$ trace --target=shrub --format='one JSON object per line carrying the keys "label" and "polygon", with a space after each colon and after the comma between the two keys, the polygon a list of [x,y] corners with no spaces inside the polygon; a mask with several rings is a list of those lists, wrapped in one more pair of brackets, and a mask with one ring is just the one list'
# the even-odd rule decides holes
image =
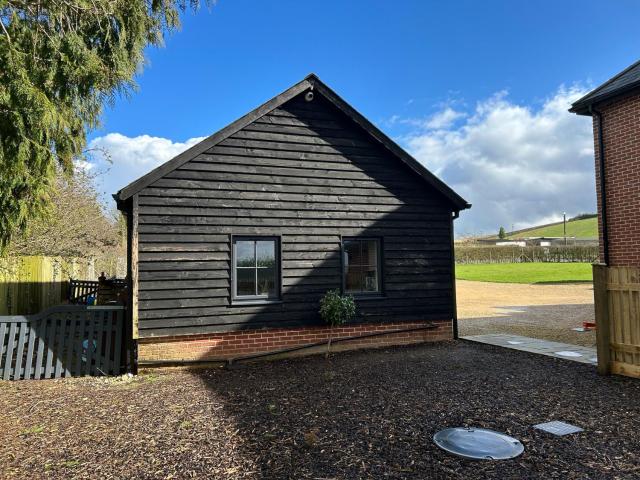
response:
{"label": "shrub", "polygon": [[356,310],[355,301],[351,295],[341,295],[338,290],[329,290],[320,301],[320,314],[323,320],[329,325],[333,327],[341,325],[349,321],[355,316]]}

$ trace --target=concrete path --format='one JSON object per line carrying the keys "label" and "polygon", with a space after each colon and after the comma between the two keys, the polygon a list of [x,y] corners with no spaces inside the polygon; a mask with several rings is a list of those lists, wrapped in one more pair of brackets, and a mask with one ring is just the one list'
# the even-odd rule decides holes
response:
{"label": "concrete path", "polygon": [[581,346],[515,335],[503,334],[484,334],[480,335],[460,336],[461,339],[503,347],[527,352],[540,354],[557,358],[561,358],[588,364],[597,365],[597,352],[595,348]]}

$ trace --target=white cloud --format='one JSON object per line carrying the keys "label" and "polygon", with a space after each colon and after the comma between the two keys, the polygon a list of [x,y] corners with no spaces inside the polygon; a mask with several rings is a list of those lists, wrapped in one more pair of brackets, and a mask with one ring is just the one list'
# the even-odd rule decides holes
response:
{"label": "white cloud", "polygon": [[[463,212],[457,226],[458,234],[494,233],[502,224],[506,229],[523,227],[552,219],[560,219],[563,211],[570,215],[596,211],[592,130],[590,119],[567,112],[572,101],[585,93],[581,88],[561,88],[536,109],[511,102],[506,92],[500,92],[479,104],[467,116],[446,106],[427,121],[399,140],[415,157],[446,182],[473,205],[471,210]],[[455,127],[455,121],[464,117],[464,121]]]}
{"label": "white cloud", "polygon": [[447,107],[428,118],[424,124],[424,127],[428,129],[443,129],[450,128],[454,124],[456,120],[466,116],[466,114],[462,112],[458,112],[450,107]]}
{"label": "white cloud", "polygon": [[169,139],[145,135],[130,137],[117,133],[110,133],[104,136],[97,137],[89,142],[89,151],[91,158],[91,165],[101,167],[100,170],[104,172],[98,178],[106,195],[114,193],[134,180],[148,172],[204,139],[205,137],[190,138],[184,142],[174,142]]}

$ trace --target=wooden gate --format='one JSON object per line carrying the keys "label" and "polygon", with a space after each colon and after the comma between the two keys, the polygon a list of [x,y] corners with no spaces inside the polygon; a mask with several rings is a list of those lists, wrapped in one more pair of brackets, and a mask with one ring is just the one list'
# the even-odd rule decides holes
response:
{"label": "wooden gate", "polygon": [[121,306],[101,306],[63,305],[50,308],[38,314],[27,316],[10,316],[0,317],[0,378],[6,380],[53,378],[92,375],[119,375],[127,369],[127,343],[125,332],[125,309]]}
{"label": "wooden gate", "polygon": [[634,267],[608,267],[604,265],[593,265],[594,279],[594,293],[597,331],[598,355],[598,371],[602,374],[614,373],[640,378],[640,268]]}

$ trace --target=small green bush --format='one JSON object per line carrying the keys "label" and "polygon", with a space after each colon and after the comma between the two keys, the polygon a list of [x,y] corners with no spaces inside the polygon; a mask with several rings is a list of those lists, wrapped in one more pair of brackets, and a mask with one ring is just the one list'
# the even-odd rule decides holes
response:
{"label": "small green bush", "polygon": [[323,320],[329,325],[333,327],[341,325],[349,321],[355,317],[356,307],[355,301],[351,295],[341,295],[338,290],[329,290],[320,301],[320,314]]}

